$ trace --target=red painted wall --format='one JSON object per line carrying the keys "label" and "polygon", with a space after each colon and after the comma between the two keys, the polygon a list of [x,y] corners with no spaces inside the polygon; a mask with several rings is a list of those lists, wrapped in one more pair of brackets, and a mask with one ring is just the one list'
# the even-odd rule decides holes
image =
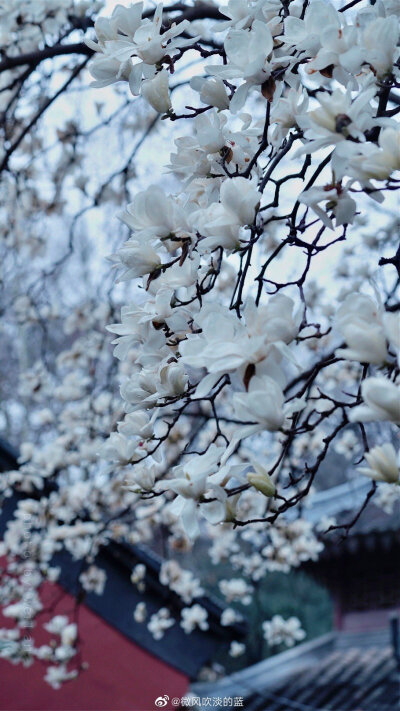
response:
{"label": "red painted wall", "polygon": [[[38,660],[29,669],[0,660],[0,711],[155,711],[154,699],[166,693],[170,698],[183,696],[190,685],[187,677],[132,643],[85,606],[81,604],[79,614],[79,627],[82,644],[82,659],[90,665],[77,679],[65,683],[59,690],[53,690],[43,679],[45,668]],[[64,592],[60,601],[61,589],[54,585],[47,585],[41,597],[46,608],[58,600],[51,614],[47,613],[41,615],[40,622],[45,622],[56,614],[72,614],[74,607],[74,599]],[[48,642],[52,636],[45,631],[37,633],[34,628],[32,635],[41,644]],[[10,621],[0,616],[0,627],[10,627]]]}

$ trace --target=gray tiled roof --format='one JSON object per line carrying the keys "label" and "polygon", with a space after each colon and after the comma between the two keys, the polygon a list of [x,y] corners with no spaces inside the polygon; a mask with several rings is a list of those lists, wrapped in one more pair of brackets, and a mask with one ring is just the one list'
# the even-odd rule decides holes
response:
{"label": "gray tiled roof", "polygon": [[198,684],[193,686],[193,691],[196,696],[206,697],[243,696],[245,711],[397,711],[400,707],[400,672],[389,641],[388,629],[379,635],[365,633],[361,635],[332,633],[265,660],[212,684]]}
{"label": "gray tiled roof", "polygon": [[276,686],[255,694],[247,700],[246,711],[288,711],[296,709],[300,711],[383,711],[387,709],[393,711],[400,708],[400,675],[391,649],[387,647],[382,649],[372,647],[367,649],[353,648],[346,650],[335,650],[325,657],[321,661],[293,674]]}

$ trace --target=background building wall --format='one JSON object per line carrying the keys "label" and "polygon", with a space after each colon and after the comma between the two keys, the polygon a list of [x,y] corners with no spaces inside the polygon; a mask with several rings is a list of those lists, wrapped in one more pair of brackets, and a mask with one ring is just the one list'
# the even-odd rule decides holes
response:
{"label": "background building wall", "polygon": [[[184,696],[190,682],[187,677],[132,643],[85,606],[81,605],[79,611],[79,626],[82,643],[82,661],[89,665],[87,670],[82,672],[78,678],[64,684],[61,690],[54,690],[44,681],[45,667],[37,660],[28,671],[20,666],[13,666],[7,661],[0,660],[0,711],[146,711],[156,708],[153,701],[160,695],[168,694],[171,698]],[[48,620],[56,614],[68,614],[71,618],[76,600],[56,585],[47,585],[42,598],[46,606],[54,606],[51,612],[43,614],[42,620]],[[43,633],[42,643],[49,643],[50,633]],[[2,616],[0,626],[7,627],[10,621]],[[113,604],[119,605],[117,598]]]}

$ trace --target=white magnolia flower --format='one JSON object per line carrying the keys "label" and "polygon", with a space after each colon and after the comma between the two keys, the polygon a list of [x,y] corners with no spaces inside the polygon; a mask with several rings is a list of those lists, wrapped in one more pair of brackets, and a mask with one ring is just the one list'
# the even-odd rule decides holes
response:
{"label": "white magnolia flower", "polygon": [[370,65],[375,75],[380,79],[384,77],[392,70],[393,64],[399,54],[398,46],[399,34],[399,26],[396,16],[392,15],[386,18],[380,17],[375,18],[367,26],[363,32],[361,42],[364,53],[364,61]]}
{"label": "white magnolia flower", "polygon": [[383,377],[371,377],[363,381],[361,388],[361,392],[364,402],[364,404],[358,406],[351,411],[349,415],[350,422],[363,422],[386,421],[392,422],[396,424],[400,424],[400,389],[398,385]]}
{"label": "white magnolia flower", "polygon": [[137,440],[130,440],[121,433],[112,432],[101,448],[101,453],[104,457],[104,458],[112,461],[116,461],[122,464],[128,464],[141,458],[145,453],[145,451],[141,452],[137,451]]}
{"label": "white magnolia flower", "polygon": [[320,37],[321,46],[315,57],[307,63],[306,70],[311,75],[318,71],[324,76],[332,77],[345,84],[350,81],[351,75],[359,72],[363,62],[364,55],[362,47],[358,44],[357,39],[358,32],[356,26],[350,25],[338,26],[337,22],[339,18],[336,15],[335,22],[325,27],[321,28]]}
{"label": "white magnolia flower", "polygon": [[211,204],[207,210],[202,210],[194,214],[192,220],[193,224],[201,234],[206,238],[200,242],[199,247],[203,250],[211,250],[222,245],[226,250],[232,251],[240,247],[241,228],[253,224],[255,217],[255,212],[260,201],[260,195],[255,184],[241,177],[236,177],[223,182],[220,191],[220,202]]}
{"label": "white magnolia flower", "polygon": [[30,599],[29,604],[22,599],[21,601],[7,605],[2,609],[2,613],[5,617],[10,618],[14,618],[23,621],[29,620],[40,610],[40,605],[36,604],[33,608],[32,604]]}
{"label": "white magnolia flower", "polygon": [[[124,383],[121,387],[121,394],[123,398],[129,405],[129,409],[133,411],[145,408],[150,409],[155,408],[159,397],[157,387],[157,369],[151,368],[146,369],[144,368],[134,375],[130,380]],[[132,461],[137,461],[138,456]]]}
{"label": "white magnolia flower", "polygon": [[88,592],[92,592],[98,595],[102,595],[105,587],[107,576],[106,572],[102,569],[94,565],[92,565],[78,577],[81,583],[83,588]]}
{"label": "white magnolia flower", "polygon": [[66,628],[69,623],[68,617],[64,615],[55,615],[49,622],[44,625],[44,628],[49,632],[54,634],[61,635],[62,631]]}
{"label": "white magnolia flower", "polygon": [[399,482],[399,468],[398,457],[393,445],[389,443],[373,447],[369,452],[365,453],[364,458],[368,466],[361,466],[357,468],[358,472],[375,480],[394,484]]}
{"label": "white magnolia flower", "polygon": [[[161,34],[163,5],[159,4],[156,8],[152,20],[141,18],[144,3],[138,3],[127,10],[125,18],[130,11],[129,26],[119,19],[117,21],[124,33],[110,39],[106,38],[96,51],[102,51],[108,56],[124,65],[128,62],[131,64],[131,70],[129,76],[130,89],[134,95],[139,93],[142,77],[149,78],[149,75],[154,74],[154,66],[160,62],[166,54],[171,55],[179,48],[189,44],[196,40],[178,38],[178,36],[187,30],[191,24],[185,19],[177,25],[173,23],[166,31]],[[135,63],[132,65],[131,58],[135,57]]]}
{"label": "white magnolia flower", "polygon": [[240,643],[236,641],[232,641],[230,645],[229,651],[229,655],[234,658],[238,657],[244,654],[246,650],[246,645],[242,643]]}
{"label": "white magnolia flower", "polygon": [[159,578],[161,583],[168,586],[172,590],[178,594],[186,604],[191,603],[194,598],[204,595],[204,590],[201,586],[199,581],[190,571],[182,569],[175,560],[170,560],[162,563],[160,570]]}
{"label": "white magnolia flower", "polygon": [[169,82],[168,73],[165,69],[156,74],[154,78],[143,81],[141,89],[141,94],[152,107],[159,113],[166,113],[170,110],[172,106],[169,91]]}
{"label": "white magnolia flower", "polygon": [[[187,339],[179,346],[183,362],[192,368],[207,368],[209,373],[234,372],[246,364],[263,364],[267,369],[283,356],[293,361],[293,355],[287,346],[297,335],[302,317],[301,310],[294,312],[294,301],[280,293],[270,298],[267,304],[257,307],[251,297],[247,300],[243,313],[243,318],[239,320],[234,312],[217,304],[206,305],[196,317],[196,323],[202,330],[201,334],[188,334]],[[272,373],[279,379],[275,367]]]}
{"label": "white magnolia flower", "polygon": [[152,635],[155,640],[159,640],[163,638],[166,631],[168,629],[175,624],[175,620],[171,617],[170,612],[167,608],[161,608],[158,612],[151,615],[150,620],[147,626],[148,630]]}
{"label": "white magnolia flower", "polygon": [[65,664],[61,664],[57,666],[51,666],[47,667],[46,672],[44,679],[51,687],[57,690],[61,688],[62,683],[68,680],[74,679],[78,674],[78,669],[73,669],[69,671],[68,670]]}
{"label": "white magnolia flower", "polygon": [[373,110],[370,102],[376,92],[375,86],[361,92],[353,101],[350,89],[344,92],[340,89],[335,89],[332,93],[318,92],[316,98],[321,106],[298,118],[298,123],[304,131],[304,136],[307,141],[303,147],[296,154],[312,153],[325,147],[344,143],[349,138],[365,141],[364,132],[375,125],[373,118]]}
{"label": "white magnolia flower", "polygon": [[295,617],[291,617],[286,620],[281,615],[274,615],[270,621],[266,621],[262,625],[264,636],[269,645],[276,645],[283,644],[288,647],[292,647],[297,641],[301,641],[306,636],[304,631],[301,627],[301,623],[299,619]]}
{"label": "white magnolia flower", "polygon": [[386,337],[389,343],[389,347],[391,351],[395,354],[397,353],[397,359],[400,366],[400,312],[385,312],[383,315],[383,325]]}
{"label": "white magnolia flower", "polygon": [[182,394],[187,389],[188,377],[181,362],[171,362],[160,367],[159,374],[160,383],[157,389],[160,397],[174,397]]}
{"label": "white magnolia flower", "polygon": [[254,3],[251,3],[247,0],[228,0],[228,2],[223,8],[223,14],[230,19],[226,21],[217,23],[213,29],[217,32],[235,27],[237,29],[250,27],[256,15],[260,19],[264,16],[259,11],[265,4],[270,11],[273,7],[274,14],[278,14],[279,7],[274,4],[273,0],[263,0],[260,4],[260,0]]}
{"label": "white magnolia flower", "polygon": [[329,3],[318,0],[314,0],[308,6],[303,20],[292,15],[285,18],[284,25],[284,34],[283,39],[285,43],[299,50],[303,50],[310,56],[315,56],[321,47],[322,37],[322,33],[328,28],[335,28],[339,29],[341,25],[340,15],[334,7]]}
{"label": "white magnolia flower", "polygon": [[156,185],[152,185],[145,190],[138,192],[134,197],[133,202],[128,205],[126,212],[120,214],[119,217],[129,228],[135,231],[135,239],[139,241],[156,238],[161,239],[168,237],[175,229],[177,219],[182,219],[182,214],[177,204],[171,196],[166,195],[163,189]]}
{"label": "white magnolia flower", "polygon": [[191,88],[198,92],[199,92],[202,103],[215,107],[220,110],[227,109],[229,108],[229,99],[225,85],[220,77],[205,78],[201,77],[195,77],[191,79],[190,84]]}
{"label": "white magnolia flower", "polygon": [[210,481],[213,486],[210,492],[212,500],[208,503],[206,498],[201,508],[201,512],[208,522],[214,525],[223,522],[231,522],[235,520],[236,516],[236,510],[240,495],[229,496],[223,488],[218,486],[218,482],[224,482],[225,472],[228,480],[230,476],[242,474],[243,465],[237,465],[237,467],[223,467],[215,474],[210,477]]}
{"label": "white magnolia flower", "polygon": [[118,431],[126,437],[132,438],[136,437],[141,441],[150,439],[153,435],[154,431],[154,423],[157,413],[153,413],[152,418],[146,411],[140,410],[126,415],[122,423],[118,423]]}
{"label": "white magnolia flower", "polygon": [[359,439],[354,431],[349,429],[346,429],[341,436],[340,439],[336,440],[334,447],[335,451],[343,456],[347,459],[350,460],[354,459],[354,454],[357,448],[358,450],[360,446]]}
{"label": "white magnolia flower", "polygon": [[[335,217],[336,227],[341,225],[353,223],[356,211],[356,203],[354,199],[350,197],[347,188],[339,184],[335,185],[327,185],[323,187],[312,187],[302,192],[299,196],[299,201],[311,207],[326,226],[330,229],[334,229],[332,221],[328,216],[327,212],[332,211]],[[319,206],[320,201],[325,203],[325,210]]]}
{"label": "white magnolia flower", "polygon": [[49,525],[48,533],[50,540],[61,541],[66,541],[81,538],[85,536],[93,536],[99,532],[100,525],[92,521],[79,521],[79,519],[75,525]]}
{"label": "white magnolia flower", "polygon": [[[107,330],[118,335],[118,338],[111,342],[117,346],[114,350],[114,354],[118,359],[123,360],[127,357],[131,349],[139,344],[148,346],[148,350],[153,350],[153,357],[156,351],[159,354],[157,358],[151,357],[144,362],[143,357],[144,353],[141,354],[141,360],[145,366],[157,365],[163,357],[168,355],[169,351],[165,346],[165,340],[162,334],[152,328],[148,321],[147,315],[142,310],[124,306],[121,311],[121,323],[107,325]],[[164,313],[168,313],[168,307],[166,303]]]}
{"label": "white magnolia flower", "polygon": [[233,602],[239,602],[244,605],[250,604],[251,600],[251,594],[253,590],[253,587],[247,583],[243,578],[222,579],[219,583],[219,587],[222,594],[226,599],[228,603]]}
{"label": "white magnolia flower", "polygon": [[138,588],[139,592],[144,592],[146,588],[145,582],[146,570],[146,565],[139,563],[134,566],[134,567],[131,573],[130,579],[132,583]]}
{"label": "white magnolia flower", "polygon": [[336,356],[364,363],[382,365],[388,358],[382,311],[369,296],[354,293],[348,295],[336,314],[336,326],[347,344],[347,348],[336,350]]}
{"label": "white magnolia flower", "polygon": [[178,495],[170,506],[170,510],[175,516],[179,516],[185,531],[188,536],[193,539],[199,534],[198,513],[197,509],[198,503],[204,496],[209,485],[208,477],[217,471],[219,461],[224,449],[211,445],[206,453],[202,455],[195,456],[177,467],[172,471],[176,476],[172,479],[164,480],[159,484],[161,489],[170,489]]}
{"label": "white magnolia flower", "polygon": [[[173,40],[176,36],[183,33],[189,26],[188,22],[184,21],[178,25],[173,24],[167,31],[161,34],[162,24],[162,15],[163,7],[161,3],[157,7],[152,20],[144,19],[134,33],[132,41],[128,39],[120,39],[116,41],[110,40],[105,43],[107,52],[123,61],[134,55],[141,58],[146,64],[156,64],[165,56],[166,52],[170,52],[182,45],[180,40]],[[168,43],[168,51],[166,49]]]}
{"label": "white magnolia flower", "polygon": [[224,609],[221,615],[220,621],[222,626],[230,626],[234,624],[236,622],[241,619],[240,615],[232,608],[228,608],[230,607]]}
{"label": "white magnolia flower", "polygon": [[147,612],[146,603],[142,602],[139,602],[136,606],[133,615],[135,621],[139,623],[143,623],[146,620],[147,616]]}
{"label": "white magnolia flower", "polygon": [[378,146],[372,143],[368,143],[353,147],[353,151],[349,158],[347,169],[350,175],[357,179],[363,184],[369,185],[369,180],[384,180],[389,178],[393,172],[400,170],[400,127],[394,128],[388,127],[381,130],[378,141]]}
{"label": "white magnolia flower", "polygon": [[264,333],[264,340],[273,343],[281,342],[285,344],[291,343],[297,336],[300,326],[302,318],[302,312],[301,308],[296,310],[294,301],[289,297],[282,294],[277,294],[270,297],[267,303],[256,307],[253,299],[247,299],[244,310],[244,315],[249,333],[254,336],[260,336]]}
{"label": "white magnolia flower", "polygon": [[102,88],[121,80],[129,81],[132,70],[132,66],[130,61],[124,62],[120,62],[112,57],[101,55],[95,55],[90,65],[90,72],[94,79],[91,86],[95,88]]}
{"label": "white magnolia flower", "polygon": [[161,264],[161,260],[159,255],[149,243],[140,242],[133,240],[128,240],[122,248],[114,255],[109,258],[113,261],[116,268],[125,267],[125,270],[118,279],[118,282],[125,281],[147,275],[158,269]]}
{"label": "white magnolia flower", "polygon": [[147,461],[146,464],[135,464],[128,473],[128,477],[125,485],[128,490],[133,492],[142,491],[152,491],[155,483],[158,471],[158,467],[154,464],[149,464]]}
{"label": "white magnolia flower", "polygon": [[62,645],[67,646],[72,646],[76,640],[78,631],[76,623],[70,623],[63,627],[60,634],[61,640]]}
{"label": "white magnolia flower", "polygon": [[91,85],[98,88],[106,86],[120,80],[129,81],[132,70],[132,63],[129,57],[123,63],[117,59],[105,54],[107,41],[116,41],[119,37],[118,30],[121,29],[125,33],[127,28],[133,33],[139,27],[141,20],[143,4],[138,2],[135,7],[131,6],[130,11],[124,9],[119,5],[115,8],[111,18],[98,17],[95,23],[95,30],[98,43],[86,37],[85,42],[95,53],[94,57],[89,65],[90,71],[95,80]]}
{"label": "white magnolia flower", "polygon": [[181,626],[187,635],[190,633],[197,627],[205,632],[209,628],[207,610],[198,604],[196,604],[190,607],[183,608],[181,614]]}
{"label": "white magnolia flower", "polygon": [[283,139],[287,134],[290,129],[297,125],[297,118],[305,113],[308,107],[308,97],[303,88],[296,89],[291,87],[285,96],[276,91],[270,114],[270,118],[271,124],[277,124],[271,135],[271,139],[274,144],[280,144]]}
{"label": "white magnolia flower", "polygon": [[254,430],[264,429],[268,431],[276,431],[281,429],[285,421],[284,398],[281,387],[269,376],[254,376],[250,381],[248,392],[240,393],[235,393],[233,397],[233,404],[236,418],[246,423],[256,423]]}
{"label": "white magnolia flower", "polygon": [[400,500],[400,486],[392,486],[394,485],[389,483],[383,482],[378,482],[377,492],[374,497],[374,503],[378,506],[382,508],[386,513],[391,514],[393,513],[395,507]]}
{"label": "white magnolia flower", "polygon": [[207,153],[218,153],[225,145],[226,141],[224,117],[221,117],[216,110],[197,116],[195,120],[195,136],[199,147]]}
{"label": "white magnolia flower", "polygon": [[36,650],[35,651],[35,656],[39,659],[49,660],[52,659],[53,655],[53,648],[48,645],[42,645]]}
{"label": "white magnolia flower", "polygon": [[225,50],[229,63],[225,66],[211,65],[206,68],[209,73],[226,79],[241,78],[246,81],[237,89],[230,103],[230,109],[234,114],[243,107],[250,89],[254,86],[264,84],[271,74],[271,56],[273,48],[273,40],[271,32],[267,24],[255,19],[250,29],[233,29],[229,31],[224,43]]}

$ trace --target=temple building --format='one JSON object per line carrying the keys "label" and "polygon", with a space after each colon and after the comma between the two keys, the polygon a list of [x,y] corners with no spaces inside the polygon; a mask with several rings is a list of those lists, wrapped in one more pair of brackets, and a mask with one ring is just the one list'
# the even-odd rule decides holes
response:
{"label": "temple building", "polygon": [[[332,632],[269,658],[213,684],[194,684],[192,692],[201,699],[243,696],[245,711],[394,711],[400,708],[400,640],[399,623],[400,601],[400,505],[395,506],[392,512],[388,513],[370,503],[348,530],[340,529],[334,532],[326,543],[324,551],[317,562],[309,562],[302,568],[330,590],[334,608],[334,622]],[[339,485],[315,495],[313,505],[304,515],[314,521],[334,515],[338,524],[348,524],[356,518],[371,483],[361,481]]]}

